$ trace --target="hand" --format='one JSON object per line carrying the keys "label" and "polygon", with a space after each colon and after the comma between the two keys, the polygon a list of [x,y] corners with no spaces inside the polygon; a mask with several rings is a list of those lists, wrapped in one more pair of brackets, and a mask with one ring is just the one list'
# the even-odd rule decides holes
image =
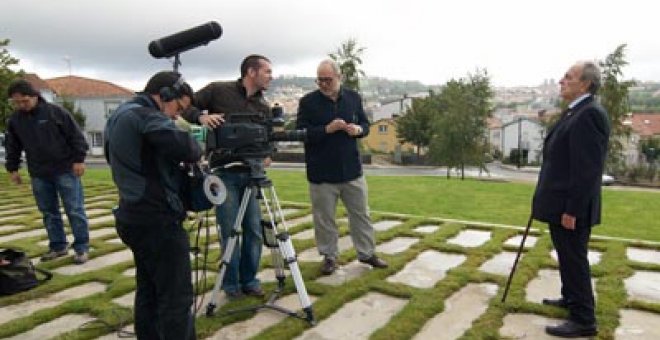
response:
{"label": "hand", "polygon": [[224,118],[224,114],[219,114],[213,113],[215,114],[204,114],[199,116],[199,123],[203,125],[211,128],[215,128],[220,126],[225,122]]}
{"label": "hand", "polygon": [[270,157],[266,157],[263,162],[263,163],[265,167],[269,167],[272,163],[272,158]]}
{"label": "hand", "polygon": [[336,119],[327,124],[325,128],[326,133],[333,133],[340,130],[345,130],[346,126],[346,122],[342,119]]}
{"label": "hand", "polygon": [[83,163],[73,163],[72,170],[75,176],[80,177],[84,174],[85,170],[85,164]]}
{"label": "hand", "polygon": [[10,178],[11,182],[18,185],[22,184],[22,180],[20,175],[17,170],[13,172],[10,172]]}
{"label": "hand", "polygon": [[561,224],[565,229],[570,230],[574,230],[575,228],[576,221],[576,217],[563,213],[561,219]]}
{"label": "hand", "polygon": [[361,134],[362,132],[362,127],[359,125],[351,123],[352,124],[347,124],[345,130],[350,136],[357,136]]}

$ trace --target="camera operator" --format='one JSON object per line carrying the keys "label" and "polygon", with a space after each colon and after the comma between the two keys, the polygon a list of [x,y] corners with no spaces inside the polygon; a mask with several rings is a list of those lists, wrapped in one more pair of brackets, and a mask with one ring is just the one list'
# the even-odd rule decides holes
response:
{"label": "camera operator", "polygon": [[[225,118],[230,121],[233,113],[257,113],[266,121],[270,116],[270,109],[263,96],[263,91],[267,89],[272,79],[272,70],[270,60],[262,55],[249,55],[242,62],[240,68],[241,76],[237,81],[215,82],[209,84],[195,94],[196,109],[188,110],[184,115],[185,119],[193,123],[199,123],[212,128],[222,125]],[[262,297],[264,294],[256,275],[259,268],[263,239],[261,227],[261,213],[256,197],[257,191],[254,191],[246,209],[242,225],[242,238],[235,248],[223,279],[222,288],[229,299],[244,295]],[[239,208],[244,191],[250,185],[250,171],[246,164],[222,164],[210,158],[211,168],[223,166],[219,176],[227,188],[227,197],[225,202],[216,208],[216,218],[221,227],[222,248],[226,249]],[[270,158],[265,158],[264,165],[270,165]],[[206,110],[209,114],[203,114],[198,110]]]}
{"label": "camera operator", "polygon": [[193,297],[189,251],[189,238],[181,223],[185,217],[180,190],[184,174],[179,167],[181,162],[191,163],[199,160],[202,154],[198,144],[188,133],[177,128],[173,120],[192,104],[193,91],[177,72],[164,71],[156,74],[149,79],[143,92],[118,108],[108,120],[105,129],[105,154],[112,171],[112,176],[119,192],[119,207],[114,211],[117,231],[122,241],[131,248],[136,266],[135,331],[138,339],[195,339],[194,316],[191,312]]}
{"label": "camera operator", "polygon": [[350,234],[358,255],[358,260],[378,269],[388,267],[387,263],[375,254],[374,230],[368,213],[367,196],[367,184],[363,174],[356,140],[365,136],[369,133],[369,123],[363,109],[361,96],[356,92],[341,86],[341,74],[338,66],[333,60],[323,60],[317,68],[317,78],[318,90],[309,93],[300,99],[296,125],[296,129],[307,129],[307,139],[304,145],[307,175],[312,206],[316,243],[320,254],[324,256],[321,273],[328,276],[336,270],[338,251],[337,245],[339,232],[334,218],[338,199],[341,198],[348,213]]}

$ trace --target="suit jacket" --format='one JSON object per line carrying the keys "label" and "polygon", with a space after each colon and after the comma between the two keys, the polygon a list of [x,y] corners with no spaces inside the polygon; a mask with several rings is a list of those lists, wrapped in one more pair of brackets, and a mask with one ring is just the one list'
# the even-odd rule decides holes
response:
{"label": "suit jacket", "polygon": [[609,119],[604,109],[591,96],[584,99],[572,109],[564,114],[556,124],[548,131],[543,148],[543,161],[532,204],[532,214],[535,219],[553,224],[560,224],[563,213],[575,216],[578,224],[587,224],[591,226],[600,223],[601,213],[601,183],[610,132]]}

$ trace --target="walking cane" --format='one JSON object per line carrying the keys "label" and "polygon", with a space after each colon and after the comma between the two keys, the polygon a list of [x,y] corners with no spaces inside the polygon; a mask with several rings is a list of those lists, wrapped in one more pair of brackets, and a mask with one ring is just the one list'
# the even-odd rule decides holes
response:
{"label": "walking cane", "polygon": [[510,273],[506,284],[505,289],[501,302],[504,303],[508,294],[510,287],[511,282],[517,266],[519,259],[524,247],[524,244],[529,233],[530,228],[532,224],[533,219],[531,215],[530,216],[526,228],[524,232],[523,237],[518,250],[513,266]]}

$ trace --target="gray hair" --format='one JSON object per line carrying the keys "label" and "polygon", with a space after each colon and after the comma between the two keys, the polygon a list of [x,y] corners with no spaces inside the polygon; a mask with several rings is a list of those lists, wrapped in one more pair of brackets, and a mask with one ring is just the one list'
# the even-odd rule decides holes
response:
{"label": "gray hair", "polygon": [[580,80],[585,81],[589,81],[590,83],[588,90],[592,95],[595,95],[601,86],[601,75],[599,67],[593,62],[586,61],[582,63],[583,67],[582,68],[582,74]]}
{"label": "gray hair", "polygon": [[318,67],[320,68],[321,66],[328,65],[332,68],[333,71],[336,75],[341,76],[341,72],[339,67],[337,63],[334,60],[330,59],[326,59],[322,61],[321,61]]}

